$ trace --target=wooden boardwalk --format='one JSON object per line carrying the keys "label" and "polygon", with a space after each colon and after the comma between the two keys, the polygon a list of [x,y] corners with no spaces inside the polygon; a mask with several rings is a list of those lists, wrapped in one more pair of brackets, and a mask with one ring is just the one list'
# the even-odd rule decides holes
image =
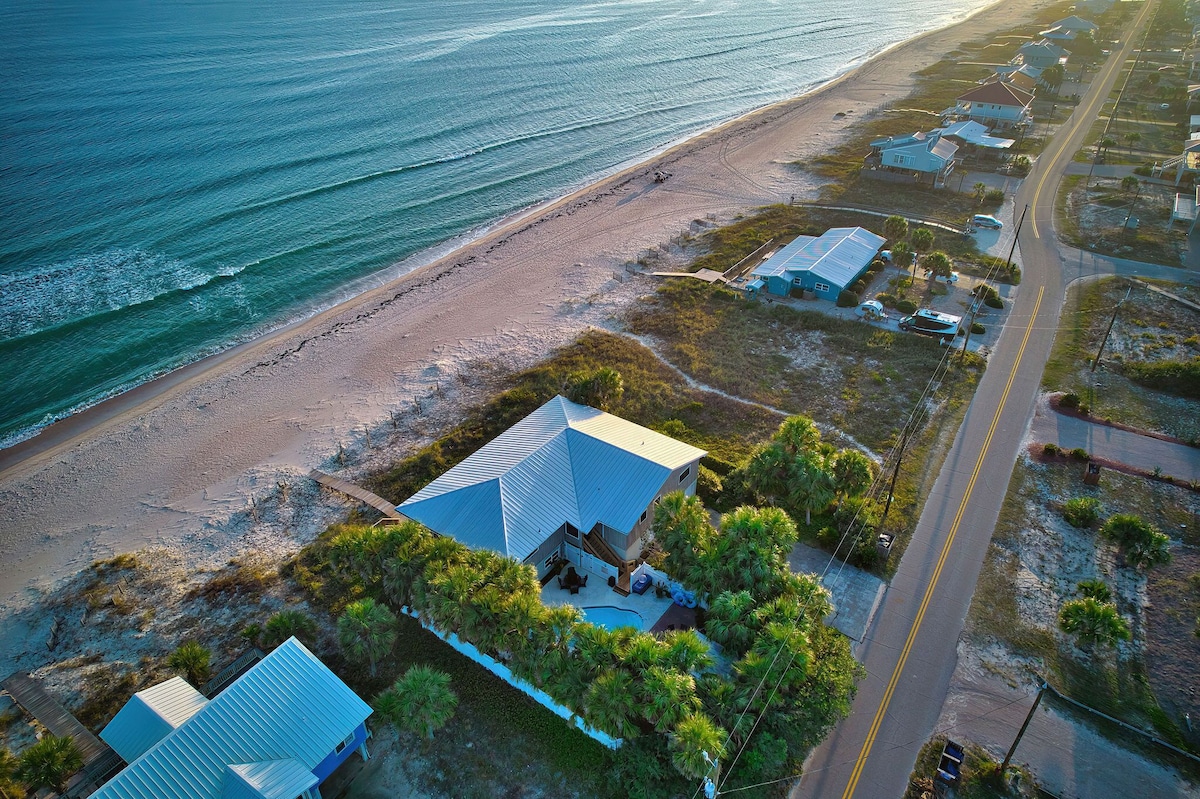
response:
{"label": "wooden boardwalk", "polygon": [[312,479],[322,485],[358,500],[378,510],[389,518],[400,520],[408,520],[405,516],[398,512],[394,504],[375,494],[353,484],[327,474],[316,469],[312,469],[309,474]]}
{"label": "wooden boardwalk", "polygon": [[57,701],[44,691],[39,684],[25,673],[14,673],[3,680],[0,684],[18,705],[56,736],[69,736],[75,741],[86,765],[106,757],[113,751],[86,728]]}

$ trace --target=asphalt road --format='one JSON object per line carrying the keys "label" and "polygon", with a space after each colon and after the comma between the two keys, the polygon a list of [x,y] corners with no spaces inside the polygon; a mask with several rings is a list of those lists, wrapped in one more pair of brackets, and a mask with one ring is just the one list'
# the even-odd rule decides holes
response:
{"label": "asphalt road", "polygon": [[[1032,409],[1057,327],[1066,285],[1075,275],[1064,269],[1053,226],[1056,187],[1141,35],[1126,35],[1124,47],[1096,75],[1089,90],[1017,192],[1016,209],[1031,206],[1019,240],[1024,282],[961,428],[922,512],[916,531],[858,655],[867,670],[849,716],[807,760],[804,776],[791,792],[791,797],[899,797],[904,791],[918,751],[930,735],[939,716],[956,662],[956,645]],[[1141,30],[1155,3],[1148,1],[1133,29]]]}

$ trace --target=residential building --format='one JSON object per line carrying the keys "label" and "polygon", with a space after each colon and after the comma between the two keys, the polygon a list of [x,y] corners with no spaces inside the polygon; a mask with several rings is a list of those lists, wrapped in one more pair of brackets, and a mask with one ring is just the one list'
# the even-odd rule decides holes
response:
{"label": "residential building", "polygon": [[767,292],[779,296],[788,296],[794,289],[811,292],[820,298],[836,301],[840,293],[861,278],[885,242],[884,238],[859,227],[830,229],[819,237],[800,236],[775,253],[762,264],[753,270],[752,275],[762,281]]}
{"label": "residential building", "polygon": [[1042,69],[1055,65],[1065,64],[1068,54],[1067,50],[1057,44],[1044,40],[1028,43],[1018,48],[1018,57],[1023,64]]}
{"label": "residential building", "polygon": [[1028,125],[1032,120],[1030,110],[1034,97],[1033,93],[1003,82],[982,84],[958,97],[956,106],[944,112],[945,116],[960,119],[969,119],[985,125],[992,129],[1006,129]]}
{"label": "residential building", "polygon": [[706,452],[611,414],[557,396],[439,477],[396,508],[440,535],[450,536],[469,547],[491,550],[535,566],[542,577],[561,556],[580,563],[579,552],[587,552],[609,563],[626,575],[629,564],[639,556],[647,532],[651,529],[655,505],[662,496],[679,490],[694,494],[700,461]]}
{"label": "residential building", "polygon": [[907,136],[883,138],[870,142],[871,152],[865,159],[866,175],[871,176],[874,171],[881,170],[894,175],[900,175],[910,178],[915,182],[941,187],[955,167],[958,145],[943,138],[937,130],[931,133],[917,132]]}
{"label": "residential building", "polygon": [[367,759],[365,720],[373,710],[296,639],[290,638],[211,700],[177,677],[136,693],[101,732],[101,736],[129,765],[91,797],[101,799],[320,799],[319,785],[355,751]]}
{"label": "residential building", "polygon": [[1039,33],[1043,40],[1065,47],[1069,47],[1069,44],[1074,41],[1079,32],[1058,26],[1054,26]]}
{"label": "residential building", "polygon": [[968,151],[977,150],[995,153],[999,153],[1009,149],[1014,145],[1014,140],[992,136],[988,133],[988,128],[981,123],[970,120],[963,120],[939,129],[943,138],[954,142]]}
{"label": "residential building", "polygon": [[[1038,79],[1027,71],[1033,69],[1026,66],[1003,74],[997,72],[982,81],[983,84],[1003,82],[1028,92],[1034,92],[1039,84]],[[1042,70],[1036,70],[1039,76]]]}
{"label": "residential building", "polygon": [[1077,34],[1085,34],[1089,33],[1094,34],[1099,31],[1099,26],[1095,23],[1075,15],[1053,22],[1050,29],[1060,29],[1073,32]]}

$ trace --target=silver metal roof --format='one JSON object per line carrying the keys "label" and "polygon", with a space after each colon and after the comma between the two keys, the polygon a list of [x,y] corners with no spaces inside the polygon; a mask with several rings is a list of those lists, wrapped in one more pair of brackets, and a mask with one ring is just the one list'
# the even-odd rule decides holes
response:
{"label": "silver metal roof", "polygon": [[175,677],[135,694],[100,733],[100,737],[114,749],[127,763],[131,763],[185,722],[206,705],[208,700],[181,677]]}
{"label": "silver metal roof", "polygon": [[702,457],[706,452],[618,417],[559,397],[554,398],[398,506],[400,512],[440,534],[447,535],[471,547],[496,551],[519,560],[526,558],[565,522],[587,532],[598,522],[624,532],[630,531],[674,470]]}
{"label": "silver metal roof", "polygon": [[221,799],[227,767],[293,759],[311,771],[372,713],[371,708],[294,638],[288,640],[91,796],[95,799]]}
{"label": "silver metal roof", "polygon": [[226,766],[221,799],[295,799],[310,788],[318,784],[318,780],[310,769],[293,759],[271,761]]}

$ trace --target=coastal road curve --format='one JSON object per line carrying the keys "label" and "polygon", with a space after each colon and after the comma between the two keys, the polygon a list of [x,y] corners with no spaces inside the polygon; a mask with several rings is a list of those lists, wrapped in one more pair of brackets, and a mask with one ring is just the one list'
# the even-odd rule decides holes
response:
{"label": "coastal road curve", "polygon": [[1122,48],[1098,72],[1076,110],[1049,145],[1016,195],[1017,216],[1027,203],[1030,211],[1019,240],[1024,279],[1007,323],[950,452],[931,491],[915,531],[872,626],[856,653],[867,671],[849,715],[808,758],[802,779],[791,791],[792,799],[860,796],[869,799],[902,796],[918,752],[935,728],[956,663],[956,648],[977,579],[1039,389],[1041,377],[1056,332],[1067,283],[1077,275],[1065,273],[1053,226],[1056,187],[1132,51],[1155,3],[1144,5]]}

